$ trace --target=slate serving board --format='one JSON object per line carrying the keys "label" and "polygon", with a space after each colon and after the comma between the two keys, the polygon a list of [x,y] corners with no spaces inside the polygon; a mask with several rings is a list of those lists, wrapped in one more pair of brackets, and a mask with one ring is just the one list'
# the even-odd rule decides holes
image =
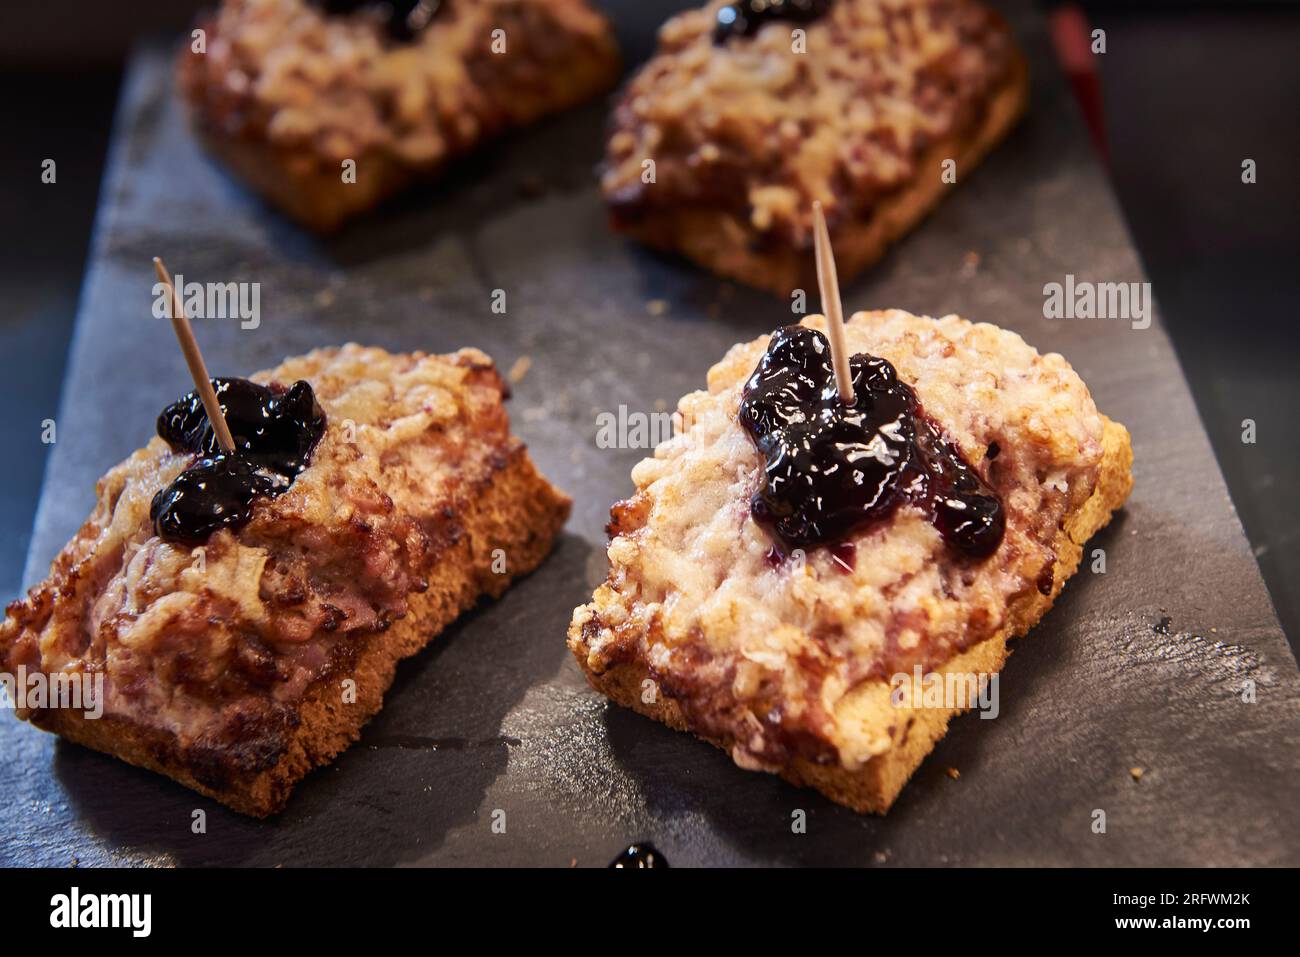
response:
{"label": "slate serving board", "polygon": [[[165,323],[150,316],[153,254],[192,280],[261,282],[261,326],[243,331],[234,320],[200,320],[196,329],[213,373],[243,374],[320,345],[356,340],[399,350],[481,346],[505,369],[526,355],[532,367],[515,391],[511,417],[543,471],[575,497],[574,514],[552,558],[498,601],[483,604],[402,668],[386,707],[353,748],[303,783],[283,816],[252,822],[159,777],[50,737],[7,717],[0,721],[0,862],[11,864],[445,864],[603,865],[630,839],[652,839],[674,864],[1222,865],[1300,863],[1300,679],[1164,331],[1115,321],[1044,320],[1042,286],[1067,274],[1105,282],[1145,278],[1032,6],[1006,5],[1033,64],[1034,90],[1030,117],[918,230],[844,294],[848,308],[895,306],[996,322],[1070,359],[1104,410],[1134,433],[1136,487],[1127,509],[1092,544],[1106,551],[1105,574],[1081,571],[1034,634],[1020,641],[1002,677],[999,719],[959,718],[885,818],[860,817],[771,777],[738,770],[722,752],[608,704],[588,690],[563,644],[570,613],[603,574],[603,525],[642,451],[597,449],[596,414],[620,406],[647,412],[702,384],[707,367],[731,345],[789,321],[788,304],[639,249],[608,232],[591,170],[601,153],[605,105],[595,104],[517,136],[329,243],[310,238],[266,209],[198,152],[171,91],[169,50],[153,45],[138,52],[125,86],[61,412],[26,575],[34,582],[89,510],[95,477],[148,439],[157,410],[188,387],[185,368]],[[683,3],[658,4],[610,3],[630,63],[648,55],[657,23]],[[492,314],[491,290],[506,290],[507,314]],[[191,833],[193,810],[206,810],[206,834]],[[792,812],[807,812],[807,833],[791,833]],[[1095,810],[1106,811],[1106,834],[1094,833]],[[496,810],[505,811],[506,833],[491,830]],[[1241,700],[1245,681],[1258,688],[1255,704]]]}

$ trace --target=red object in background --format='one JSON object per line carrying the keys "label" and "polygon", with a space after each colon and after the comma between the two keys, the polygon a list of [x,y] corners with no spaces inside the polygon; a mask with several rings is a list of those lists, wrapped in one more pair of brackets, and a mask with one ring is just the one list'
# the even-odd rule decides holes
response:
{"label": "red object in background", "polygon": [[1086,16],[1077,4],[1069,3],[1059,7],[1051,13],[1049,19],[1051,39],[1059,62],[1066,73],[1089,128],[1094,145],[1104,162],[1109,166],[1109,151],[1105,131],[1097,55],[1092,52],[1092,30]]}

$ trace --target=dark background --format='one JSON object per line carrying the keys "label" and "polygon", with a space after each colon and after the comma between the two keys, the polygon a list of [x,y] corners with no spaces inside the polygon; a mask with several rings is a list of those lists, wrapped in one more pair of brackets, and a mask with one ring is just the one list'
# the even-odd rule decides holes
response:
{"label": "dark background", "polygon": [[[1107,53],[1083,58],[1098,75],[1077,77],[1077,87],[1094,121],[1098,148],[1107,152],[1115,188],[1220,463],[1293,649],[1300,634],[1300,503],[1300,338],[1292,330],[1300,297],[1300,167],[1300,96],[1300,8],[1292,4],[1126,3],[1050,4],[1062,45],[1096,27],[1106,31]],[[0,90],[5,91],[5,148],[0,153],[0,224],[8,241],[0,265],[0,391],[4,404],[0,433],[6,467],[0,477],[0,600],[17,595],[47,450],[40,440],[42,420],[55,417],[124,60],[134,38],[184,29],[201,1],[151,0],[111,4],[86,0],[5,0],[0,31]],[[41,161],[50,156],[58,161],[58,185],[40,184]],[[1249,188],[1240,184],[1241,161],[1248,156],[1257,162],[1258,182]],[[1241,442],[1243,418],[1257,422],[1257,443]]]}

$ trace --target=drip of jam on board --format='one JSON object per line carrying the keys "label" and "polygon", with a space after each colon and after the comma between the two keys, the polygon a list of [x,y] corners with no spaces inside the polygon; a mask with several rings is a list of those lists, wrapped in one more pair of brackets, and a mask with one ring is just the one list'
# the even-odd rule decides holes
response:
{"label": "drip of jam on board", "polygon": [[812,22],[827,13],[831,5],[831,0],[739,0],[719,9],[716,19],[713,38],[715,44],[721,45],[734,36],[753,36],[765,24],[781,20],[797,23]]}
{"label": "drip of jam on board", "polygon": [[828,340],[822,333],[802,326],[788,326],[774,333],[764,356],[744,387],[738,420],[765,460],[764,483],[751,500],[752,517],[772,533],[782,551],[831,544],[836,558],[851,571],[852,553],[842,549],[848,534],[887,517],[902,503],[919,507],[955,552],[977,559],[990,555],[1002,541],[1006,521],[999,497],[926,416],[911,387],[899,380],[893,366],[883,358],[860,353],[849,360],[856,402],[848,407],[839,399]]}
{"label": "drip of jam on board", "polygon": [[277,496],[288,489],[297,475],[304,469],[325,428],[325,416],[309,383],[300,380],[289,388],[276,384],[265,386],[240,378],[215,378],[211,381],[236,446],[232,453],[222,451],[198,393],[192,391],[164,409],[157,420],[157,432],[175,452],[189,452],[195,460],[152,499],[150,515],[156,534],[165,541],[187,544],[199,544],[220,528],[238,529],[250,519],[255,500],[261,496]]}
{"label": "drip of jam on board", "polygon": [[447,0],[310,0],[313,4],[327,13],[336,15],[349,14],[365,9],[371,10],[382,17],[389,34],[394,40],[410,41],[426,27],[444,6]]}
{"label": "drip of jam on board", "polygon": [[609,869],[633,869],[670,868],[667,858],[652,844],[648,842],[632,843],[610,863]]}

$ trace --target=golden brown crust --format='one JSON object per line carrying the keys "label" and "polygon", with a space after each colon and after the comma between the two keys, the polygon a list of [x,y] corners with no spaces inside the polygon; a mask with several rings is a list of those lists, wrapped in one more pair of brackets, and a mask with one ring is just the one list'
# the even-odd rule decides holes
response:
{"label": "golden brown crust", "polygon": [[[381,23],[368,13],[329,15],[304,0],[227,0],[215,14],[201,21],[206,46],[201,52],[187,46],[178,60],[178,82],[204,144],[280,209],[316,231],[333,232],[349,217],[371,208],[417,180],[428,179],[487,140],[583,102],[613,85],[619,69],[619,55],[607,20],[582,0],[464,0],[441,9],[431,24],[408,43],[389,39]],[[355,161],[355,182],[343,182],[343,163]]]}
{"label": "golden brown crust", "polygon": [[948,316],[938,321],[892,311],[856,314],[845,330],[852,350],[884,355],[912,385],[928,410],[1003,498],[1008,530],[998,553],[975,566],[953,557],[919,517],[899,511],[885,524],[853,534],[857,566],[846,572],[818,549],[799,565],[770,566],[765,534],[755,527],[747,503],[760,470],[756,454],[734,420],[739,391],[767,339],[734,347],[709,373],[709,391],[687,395],[678,408],[691,424],[633,471],[639,492],[612,511],[609,579],[574,616],[568,643],[592,685],[622,704],[723,746],[744,767],[773,771],[858,810],[884,811],[960,709],[891,701],[891,678],[913,672],[987,675],[1000,669],[1010,639],[1026,632],[1045,613],[1080,559],[1083,544],[1123,502],[1132,486],[1128,432],[1098,413],[1085,387],[1059,355],[1040,355],[1011,333]]}
{"label": "golden brown crust", "polygon": [[364,155],[358,162],[356,183],[344,184],[337,173],[322,171],[315,162],[305,161],[300,155],[264,142],[220,135],[203,115],[197,112],[193,116],[193,128],[206,149],[225,164],[265,199],[296,222],[323,236],[333,235],[351,218],[374,208],[413,184],[416,178],[413,172],[381,154]]}
{"label": "golden brown crust", "polygon": [[199,551],[158,539],[150,522],[150,501],[190,460],[156,438],[100,479],[97,509],[53,562],[49,577],[8,609],[0,628],[0,670],[103,678],[102,716],[91,718],[69,708],[40,708],[23,715],[34,724],[172,777],[247,813],[266,815],[282,807],[295,781],[342,750],[380,706],[397,660],[416,652],[481,595],[499,595],[514,576],[528,572],[543,558],[568,513],[570,501],[536,472],[522,443],[511,434],[502,402],[505,386],[488,357],[473,349],[448,355],[396,354],[350,345],[297,357],[255,377],[267,382],[309,380],[328,419],[308,466],[281,496],[258,501],[246,526],[213,534]]}
{"label": "golden brown crust", "polygon": [[[654,248],[679,253],[717,274],[781,294],[813,286],[810,209],[814,199],[824,203],[841,280],[846,281],[878,260],[891,244],[918,224],[954,185],[942,180],[943,162],[952,159],[960,183],[1014,126],[1027,106],[1029,80],[1026,62],[999,18],[963,0],[935,4],[935,20],[974,14],[994,40],[977,75],[952,78],[953,99],[933,128],[946,131],[916,134],[922,120],[908,115],[831,129],[834,118],[800,135],[810,156],[801,159],[788,144],[778,149],[781,100],[817,102],[817,90],[804,91],[804,73],[782,61],[802,58],[770,45],[763,54],[772,61],[762,73],[749,61],[735,71],[757,85],[765,75],[784,76],[789,69],[797,79],[767,93],[766,108],[748,102],[745,115],[728,118],[732,127],[745,123],[743,134],[722,121],[711,135],[695,127],[706,105],[683,110],[687,118],[676,122],[656,87],[630,88],[616,114],[604,187],[614,228]],[[910,79],[877,112],[887,113],[909,95],[921,119],[919,78],[942,68],[923,58],[891,65]],[[818,48],[817,29],[831,31],[850,48],[865,47],[858,20],[809,26],[809,58]],[[871,102],[877,74],[860,65],[872,60],[855,55],[843,70],[868,70],[853,81],[851,103]],[[639,183],[640,163],[650,157],[657,163],[655,184]],[[810,147],[816,135],[831,134],[836,145]],[[686,41],[676,41],[667,55],[683,60]],[[856,4],[878,15],[876,0],[855,0]],[[733,81],[711,80],[722,92]],[[959,57],[948,51],[936,63]],[[705,154],[718,157],[710,164],[699,159]],[[699,45],[692,25],[690,43]]]}

